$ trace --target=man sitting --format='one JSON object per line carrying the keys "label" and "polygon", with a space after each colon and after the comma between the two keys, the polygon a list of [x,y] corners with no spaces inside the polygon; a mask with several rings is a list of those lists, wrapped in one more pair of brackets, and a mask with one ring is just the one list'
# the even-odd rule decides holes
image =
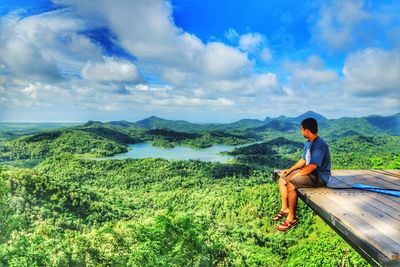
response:
{"label": "man sitting", "polygon": [[294,165],[291,168],[283,170],[279,179],[279,187],[281,198],[281,209],[273,220],[279,220],[286,215],[288,217],[276,228],[281,231],[286,231],[298,223],[296,216],[297,200],[298,202],[296,189],[300,187],[311,187],[326,186],[328,182],[331,172],[331,161],[329,148],[325,141],[318,136],[318,126],[317,121],[313,118],[307,118],[301,122],[301,132],[303,136],[308,139],[307,143],[305,144],[304,151],[300,160]]}

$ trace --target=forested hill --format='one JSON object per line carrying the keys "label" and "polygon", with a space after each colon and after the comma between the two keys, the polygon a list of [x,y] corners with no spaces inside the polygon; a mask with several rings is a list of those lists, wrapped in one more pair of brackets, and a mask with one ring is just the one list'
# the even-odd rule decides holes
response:
{"label": "forested hill", "polygon": [[[12,125],[4,127],[3,136],[7,134],[0,143],[0,162],[24,161],[24,166],[33,166],[47,157],[61,153],[86,154],[94,156],[110,156],[127,151],[127,145],[142,142],[150,142],[155,146],[166,148],[171,148],[177,145],[183,145],[196,148],[210,147],[214,144],[239,145],[263,141],[267,142],[281,136],[288,141],[304,142],[303,138],[299,132],[299,121],[311,115],[320,121],[320,135],[331,144],[334,151],[338,151],[339,156],[335,162],[340,162],[339,166],[361,166],[366,167],[371,166],[371,158],[377,158],[375,162],[382,162],[383,166],[391,165],[396,155],[396,138],[399,134],[400,113],[387,117],[373,116],[358,118],[343,118],[330,120],[316,113],[309,111],[303,114],[293,118],[282,116],[273,119],[267,117],[265,121],[255,120],[242,120],[229,124],[195,124],[185,121],[175,121],[152,117],[136,122],[120,121],[104,122],[90,121],[82,125],[74,125],[57,129],[52,129],[47,125],[42,129],[37,129],[38,133],[32,133],[32,128],[28,127],[24,133],[23,126],[17,125],[19,130],[7,135],[12,130]],[[267,150],[264,155],[235,155],[240,162],[272,165],[273,157]],[[354,147],[353,151],[342,153],[346,148],[343,146]],[[350,157],[348,153],[357,153],[357,157]],[[277,161],[276,165],[283,163],[288,161]],[[381,147],[388,148],[381,153]],[[387,144],[393,144],[392,148]]]}
{"label": "forested hill", "polygon": [[400,113],[389,116],[371,116],[355,118],[356,117],[345,117],[337,119],[328,119],[322,115],[312,111],[308,111],[296,117],[292,117],[280,116],[276,118],[267,117],[263,120],[251,119],[244,119],[231,123],[206,123],[202,124],[179,120],[168,120],[153,116],[145,119],[134,122],[118,121],[109,122],[106,124],[117,125],[123,127],[131,127],[135,126],[150,129],[159,129],[166,128],[177,131],[194,132],[204,130],[247,130],[250,132],[259,132],[268,129],[280,131],[294,131],[299,128],[299,124],[304,118],[311,117],[316,118],[320,125],[320,129],[328,133],[338,131],[337,137],[343,134],[348,135],[354,130],[354,134],[371,135],[381,134],[400,135]]}
{"label": "forested hill", "polygon": [[83,154],[96,157],[105,156],[111,156],[118,153],[127,152],[128,144],[145,142],[149,142],[153,145],[165,148],[169,148],[179,145],[184,145],[196,148],[203,148],[212,146],[213,144],[240,145],[257,141],[261,139],[261,136],[241,132],[215,131],[204,130],[196,133],[180,132],[169,129],[149,129],[141,128],[129,123],[122,124],[104,123],[91,121],[83,125],[76,126],[53,130],[47,130],[45,129],[33,134],[24,134],[0,141],[0,162],[21,161],[25,161],[26,166],[32,166],[50,156],[62,153]]}
{"label": "forested hill", "polygon": [[[145,128],[150,129],[168,128],[176,131],[195,132],[205,130],[215,131],[218,130],[239,130],[263,125],[264,121],[259,120],[255,119],[242,119],[236,122],[230,123],[203,123],[205,124],[193,123],[182,120],[168,120],[154,116],[132,123],[134,125]],[[108,122],[111,124],[117,124],[120,122]]]}
{"label": "forested hill", "polygon": [[[32,133],[31,129],[4,135],[0,141],[0,266],[300,266],[306,263],[310,266],[367,266],[366,262],[301,201],[297,215],[301,223],[284,235],[276,230],[277,223],[271,220],[279,209],[279,194],[277,185],[270,180],[271,169],[289,167],[299,159],[305,141],[300,133],[298,121],[308,114],[294,118],[282,117],[267,118],[263,121],[244,120],[228,125],[199,125],[181,121],[170,121],[154,118],[140,124],[125,121],[103,122],[90,121],[84,124],[53,129],[48,127]],[[399,114],[380,119],[375,116],[330,120],[319,117],[322,137],[329,141],[333,165],[337,169],[400,169],[400,135],[395,135]],[[242,145],[230,152],[236,158],[227,163],[205,162],[194,160],[169,161],[164,159],[154,159],[94,160],[98,157],[108,156],[127,151],[129,143],[149,142],[156,146],[169,147],[180,145],[201,148],[215,144]],[[151,124],[157,119],[161,124]],[[13,127],[6,129],[3,133],[9,132]]]}

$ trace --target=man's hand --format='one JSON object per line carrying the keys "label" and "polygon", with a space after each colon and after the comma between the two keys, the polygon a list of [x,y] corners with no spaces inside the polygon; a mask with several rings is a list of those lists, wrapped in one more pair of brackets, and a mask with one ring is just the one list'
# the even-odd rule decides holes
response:
{"label": "man's hand", "polygon": [[295,170],[299,169],[305,166],[306,162],[304,159],[300,159],[297,163],[290,168],[288,169],[283,170],[282,174],[283,173],[286,177],[287,176]]}
{"label": "man's hand", "polygon": [[284,171],[283,169],[283,173],[286,177],[287,176],[293,171],[290,169],[285,169]]}

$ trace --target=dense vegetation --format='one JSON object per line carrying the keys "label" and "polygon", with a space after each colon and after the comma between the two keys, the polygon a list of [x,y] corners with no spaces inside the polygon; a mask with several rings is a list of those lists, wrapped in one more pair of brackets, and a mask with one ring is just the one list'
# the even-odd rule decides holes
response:
{"label": "dense vegetation", "polygon": [[[168,129],[158,129],[148,130],[129,125],[126,127],[119,125],[104,124],[100,122],[89,122],[84,125],[58,130],[48,130],[33,134],[23,135],[13,139],[0,142],[0,162],[11,162],[15,165],[21,164],[27,166],[33,166],[47,157],[53,155],[65,152],[76,154],[90,154],[93,156],[109,156],[128,151],[127,145],[142,142],[151,142],[152,145],[167,148],[171,148],[177,145],[184,145],[196,148],[203,148],[212,146],[214,144],[237,145],[253,142],[259,137],[253,134],[237,133],[231,133],[223,131],[203,131],[196,133],[179,132]],[[21,163],[21,159],[26,161]]]}
{"label": "dense vegetation", "polygon": [[[330,151],[332,160],[332,169],[400,169],[400,136],[381,136],[371,137],[360,135],[355,135],[342,138],[335,141],[329,142]],[[264,166],[273,166],[276,168],[284,168],[291,165],[300,158],[304,144],[297,141],[291,141],[283,137],[279,137],[271,140],[260,143],[238,148],[227,154],[236,156],[235,161],[241,163]]]}
{"label": "dense vegetation", "polygon": [[32,159],[43,159],[49,156],[58,154],[64,152],[68,152],[78,154],[91,153],[100,156],[107,156],[128,151],[126,147],[121,144],[94,134],[92,133],[79,130],[67,130],[63,131],[55,131],[45,132],[27,136],[24,136],[17,139],[6,142],[0,143],[0,162],[8,161]]}
{"label": "dense vegetation", "polygon": [[300,203],[299,217],[302,223],[287,234],[278,233],[271,219],[279,207],[277,187],[269,180],[269,172],[251,169],[245,165],[231,165],[193,161],[168,161],[160,159],[91,161],[67,154],[51,157],[32,170],[20,170],[2,169],[1,180],[1,194],[0,263],[13,266],[42,266],[49,265],[98,266],[115,265],[146,266],[195,266],[228,265],[297,266],[302,260],[312,265],[339,265],[343,261],[351,265],[367,265],[364,261],[330,229],[324,227],[304,204]]}
{"label": "dense vegetation", "polygon": [[[121,121],[104,123],[92,121],[82,125],[56,129],[48,125],[39,131],[29,126],[14,125],[20,130],[13,131],[11,125],[0,129],[3,139],[0,144],[0,266],[242,266],[368,266],[366,262],[304,204],[300,201],[298,214],[301,223],[284,235],[275,229],[276,225],[271,219],[279,208],[279,195],[277,187],[270,179],[271,169],[288,167],[299,158],[305,141],[300,133],[298,123],[304,117],[288,118],[283,116],[276,119],[254,120],[243,120],[223,126],[219,124],[193,124],[183,121],[169,121],[153,117],[136,123]],[[321,136],[329,142],[334,169],[400,168],[400,136],[396,135],[398,115],[386,117],[346,118],[331,120],[321,117]],[[192,160],[170,161],[159,159],[92,160],[83,158],[82,153],[97,156],[108,156],[127,151],[127,143],[150,142],[154,145],[165,147],[180,145],[202,148],[216,144],[243,145],[228,153],[236,157],[228,164],[205,162]]]}
{"label": "dense vegetation", "polygon": [[275,168],[285,168],[294,164],[298,159],[298,154],[304,146],[304,144],[296,141],[291,141],[281,137],[270,140],[260,143],[250,145],[237,148],[227,154],[236,156],[235,161],[238,162],[253,166],[262,167],[267,167],[272,166]]}
{"label": "dense vegetation", "polygon": [[195,148],[204,148],[212,146],[214,144],[235,145],[239,145],[248,143],[256,140],[257,136],[251,135],[230,133],[223,131],[202,131],[198,133],[193,133],[179,132],[168,129],[155,129],[153,130],[149,130],[143,133],[142,140],[151,141],[152,145],[167,148],[171,148],[177,145],[184,145]]}

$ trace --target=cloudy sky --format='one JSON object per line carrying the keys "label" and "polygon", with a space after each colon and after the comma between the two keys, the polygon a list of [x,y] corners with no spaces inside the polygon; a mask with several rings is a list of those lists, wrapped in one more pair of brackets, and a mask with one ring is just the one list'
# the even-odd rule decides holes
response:
{"label": "cloudy sky", "polygon": [[0,121],[47,121],[126,120],[133,121],[154,115],[169,119],[182,119],[194,122],[229,122],[244,118],[263,119],[267,116],[289,115],[294,116],[311,109],[333,119],[344,116],[387,115],[400,112],[400,1],[327,1],[191,0],[98,0],[94,1],[76,0],[0,0]]}

